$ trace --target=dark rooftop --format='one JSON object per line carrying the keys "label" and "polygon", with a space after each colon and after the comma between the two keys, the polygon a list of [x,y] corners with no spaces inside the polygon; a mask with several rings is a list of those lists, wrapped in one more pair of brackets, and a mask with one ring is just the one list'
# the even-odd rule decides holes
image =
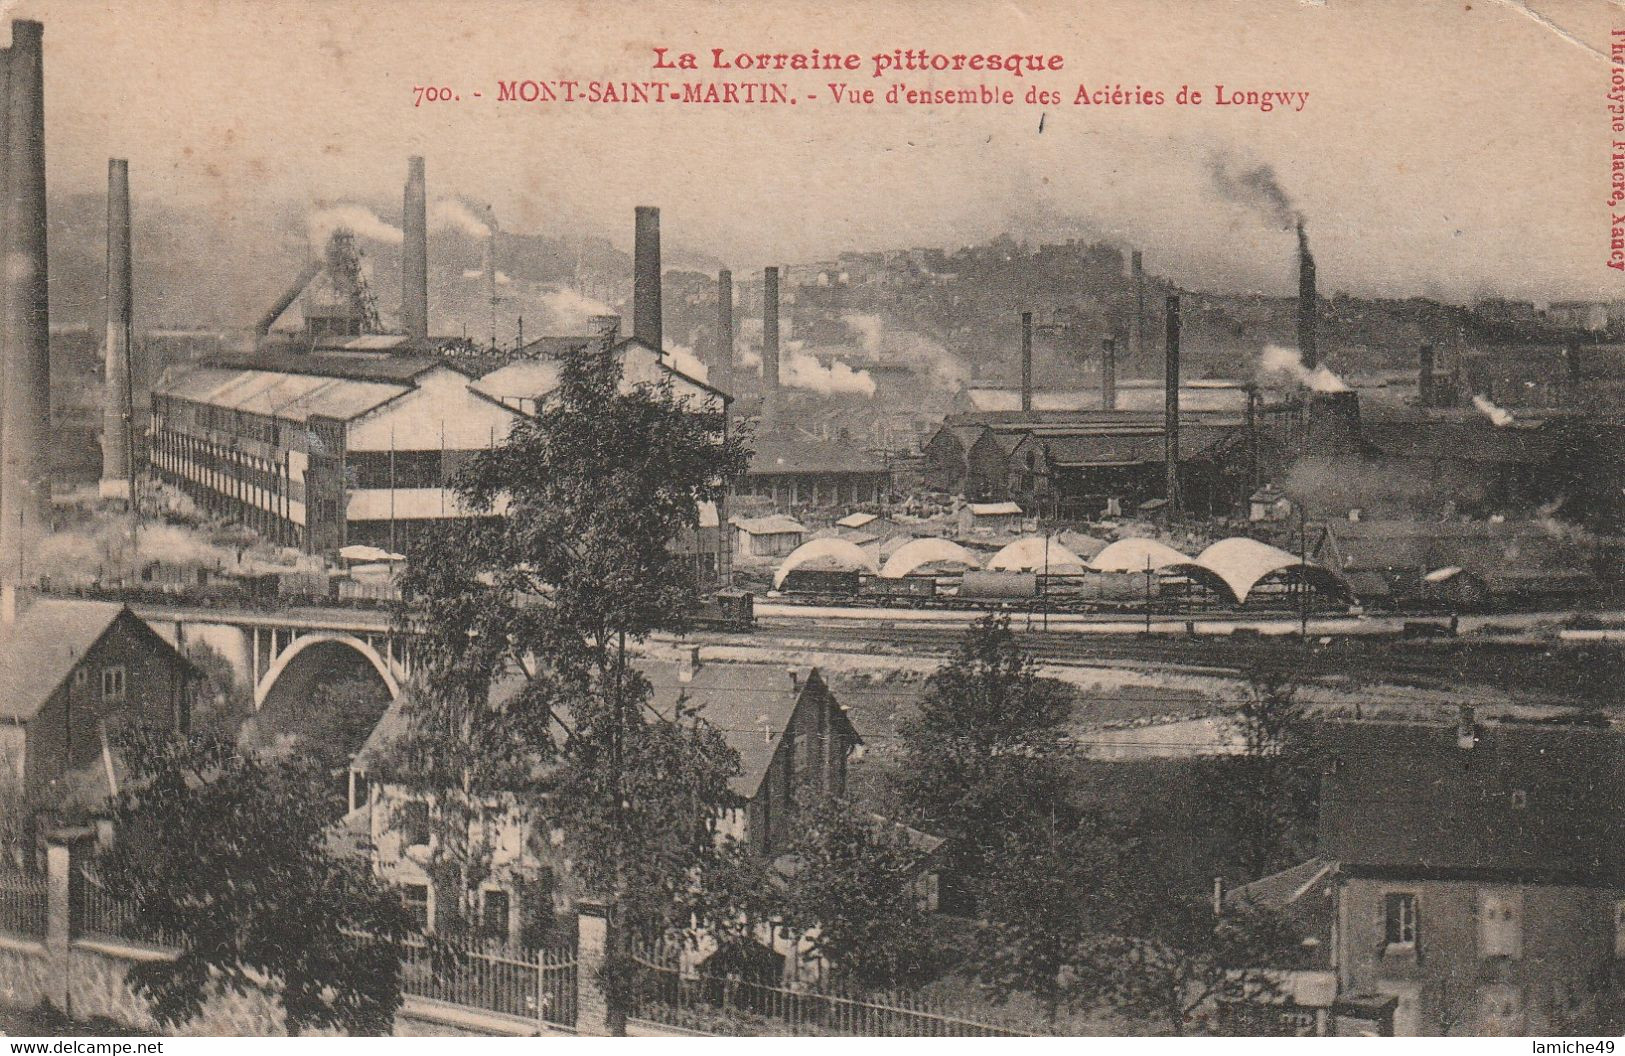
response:
{"label": "dark rooftop", "polygon": [[1472,748],[1458,746],[1458,728],[1373,722],[1328,724],[1323,733],[1327,764],[1321,784],[1320,854],[1348,868],[1431,874],[1491,874],[1618,885],[1625,883],[1625,736],[1595,728],[1480,725]]}

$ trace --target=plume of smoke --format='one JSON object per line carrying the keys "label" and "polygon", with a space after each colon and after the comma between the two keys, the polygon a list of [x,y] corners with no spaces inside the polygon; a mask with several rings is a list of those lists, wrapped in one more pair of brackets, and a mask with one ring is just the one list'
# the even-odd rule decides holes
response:
{"label": "plume of smoke", "polygon": [[1216,191],[1225,199],[1249,208],[1275,226],[1285,229],[1299,227],[1299,237],[1303,237],[1301,226],[1304,221],[1303,215],[1281,186],[1274,170],[1266,164],[1238,167],[1223,155],[1214,155],[1210,160],[1209,170]]}
{"label": "plume of smoke", "polygon": [[1267,343],[1261,352],[1257,362],[1257,373],[1261,379],[1282,379],[1312,391],[1325,393],[1349,391],[1349,386],[1337,375],[1323,364],[1311,370],[1302,365],[1300,354],[1297,350]]}
{"label": "plume of smoke", "polygon": [[317,210],[306,219],[311,247],[319,252],[336,230],[346,229],[359,238],[380,243],[398,245],[403,242],[403,234],[400,229],[382,220],[367,207],[356,204],[339,204]]}
{"label": "plume of smoke", "polygon": [[562,333],[587,333],[592,316],[617,314],[613,309],[599,300],[586,296],[571,288],[561,287],[548,292],[541,297],[544,308],[552,315],[554,324]]}
{"label": "plume of smoke", "polygon": [[671,360],[671,366],[683,374],[700,381],[708,381],[708,368],[688,345],[672,344],[664,349]]}
{"label": "plume of smoke", "polygon": [[762,364],[761,349],[760,345],[763,338],[764,326],[762,317],[746,317],[740,316],[735,318],[735,364],[742,368],[751,369],[760,368]]}
{"label": "plume of smoke", "polygon": [[1434,515],[1446,500],[1470,504],[1481,500],[1486,492],[1485,481],[1460,464],[1442,469],[1439,479],[1393,471],[1356,459],[1307,456],[1294,461],[1283,483],[1288,492],[1302,500],[1318,515],[1335,515],[1352,508],[1364,509],[1371,516],[1427,517]]}
{"label": "plume of smoke", "polygon": [[455,199],[438,199],[431,206],[429,212],[429,223],[431,228],[437,230],[458,230],[472,238],[481,239],[490,237],[492,233],[490,226],[482,220],[465,204]]}
{"label": "plume of smoke", "polygon": [[878,314],[850,314],[842,316],[842,322],[858,334],[866,352],[878,362],[897,362],[930,379],[941,389],[956,390],[969,381],[970,371],[966,363],[939,343],[924,335],[911,330],[890,328]]}
{"label": "plume of smoke", "polygon": [[868,370],[854,370],[843,361],[834,358],[826,368],[816,357],[795,347],[793,342],[784,364],[784,383],[790,387],[808,390],[827,395],[852,394],[873,397],[877,387]]}
{"label": "plume of smoke", "polygon": [[511,279],[504,271],[497,270],[495,274],[495,282],[499,285],[507,285],[511,283]]}
{"label": "plume of smoke", "polygon": [[1511,412],[1495,404],[1488,398],[1482,395],[1473,395],[1472,400],[1473,406],[1481,413],[1488,417],[1496,427],[1506,427],[1514,424],[1514,417]]}

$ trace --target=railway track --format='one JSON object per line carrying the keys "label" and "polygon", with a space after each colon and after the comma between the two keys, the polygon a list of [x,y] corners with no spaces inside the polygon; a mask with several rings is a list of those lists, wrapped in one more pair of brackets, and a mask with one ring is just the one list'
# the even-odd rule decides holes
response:
{"label": "railway track", "polygon": [[[1200,636],[1124,634],[1073,634],[1024,628],[1019,621],[1012,621],[1023,643],[1042,662],[1096,666],[1114,666],[1233,676],[1252,670],[1292,673],[1316,683],[1383,684],[1442,691],[1488,687],[1523,690],[1542,697],[1559,696],[1578,678],[1575,668],[1585,662],[1573,651],[1530,641],[1500,641],[1457,638],[1411,640],[1372,636],[1312,636],[1306,641],[1294,635],[1252,636]],[[877,655],[893,655],[951,656],[963,634],[963,626],[921,627],[905,620],[785,625],[763,621],[752,634],[705,633],[690,640],[720,644]]]}

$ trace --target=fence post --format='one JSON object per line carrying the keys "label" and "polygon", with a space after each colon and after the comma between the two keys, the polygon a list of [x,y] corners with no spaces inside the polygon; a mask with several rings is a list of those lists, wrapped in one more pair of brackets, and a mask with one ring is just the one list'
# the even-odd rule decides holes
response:
{"label": "fence post", "polygon": [[609,1036],[609,1003],[602,984],[601,975],[608,949],[608,907],[602,902],[583,900],[577,902],[578,928],[576,953],[577,969],[577,997],[576,1032],[581,1035]]}
{"label": "fence post", "polygon": [[70,966],[72,927],[71,885],[74,866],[74,846],[88,834],[80,830],[59,830],[48,833],[46,839],[46,876],[47,902],[45,943],[47,952],[48,973],[47,996],[55,1007],[64,1012],[70,1012]]}

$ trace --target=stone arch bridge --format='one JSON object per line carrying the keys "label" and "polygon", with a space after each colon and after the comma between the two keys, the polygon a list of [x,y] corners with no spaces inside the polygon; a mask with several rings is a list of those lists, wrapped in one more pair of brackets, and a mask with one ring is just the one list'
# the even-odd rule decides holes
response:
{"label": "stone arch bridge", "polygon": [[135,606],[135,611],[164,636],[181,647],[202,641],[225,657],[241,683],[252,688],[253,704],[257,712],[278,685],[298,679],[321,678],[324,669],[371,672],[385,687],[393,700],[413,674],[411,635],[399,632],[388,613],[363,610],[287,610],[283,611]]}

